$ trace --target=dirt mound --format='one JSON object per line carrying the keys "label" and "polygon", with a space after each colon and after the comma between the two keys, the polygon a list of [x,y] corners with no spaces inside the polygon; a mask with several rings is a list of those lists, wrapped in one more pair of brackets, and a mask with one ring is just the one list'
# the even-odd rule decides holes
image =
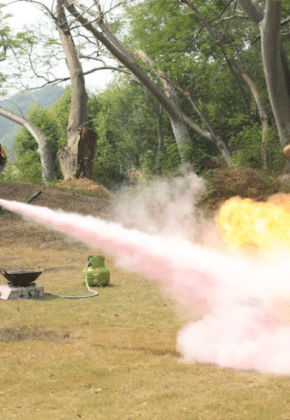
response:
{"label": "dirt mound", "polygon": [[[48,207],[55,209],[61,209],[65,211],[101,216],[105,215],[107,206],[110,199],[111,194],[106,188],[101,185],[89,180],[76,180],[75,185],[79,187],[76,189],[72,188],[73,182],[67,181],[63,181],[56,184],[58,186],[46,187],[41,185],[26,183],[13,183],[4,182],[0,183],[0,197],[4,199],[26,202],[32,195],[38,191],[42,192],[31,204]],[[89,193],[89,195],[83,194],[85,193]]]}
{"label": "dirt mound", "polygon": [[[108,213],[107,209],[110,201],[110,193],[106,193],[106,189],[98,184],[88,180],[85,182],[81,180],[77,180],[78,191],[76,191],[71,188],[67,189],[67,186],[72,186],[73,183],[68,181],[62,182],[66,189],[64,192],[59,188],[27,183],[12,183],[4,182],[0,183],[0,197],[3,199],[25,202],[36,192],[42,191],[32,203],[34,205],[41,206],[63,211],[104,218],[108,218]],[[50,231],[41,226],[29,223],[16,214],[4,211],[0,216],[1,246],[14,246],[18,243],[23,246],[28,245],[35,248],[44,247],[53,247],[56,249],[60,249],[65,246],[66,248],[75,246],[74,242],[70,243],[67,237],[56,232]],[[85,195],[88,191],[91,195]],[[90,187],[90,191],[85,190]],[[96,187],[93,190],[92,186]]]}
{"label": "dirt mound", "polygon": [[222,169],[214,169],[212,172],[209,183],[209,192],[206,199],[207,203],[213,207],[218,206],[223,201],[235,196],[239,196],[243,198],[250,198],[259,201],[264,201],[268,199],[268,197],[278,192],[281,188],[281,183],[277,180],[269,181],[263,173],[254,169],[245,167],[235,166],[234,167]]}
{"label": "dirt mound", "polygon": [[107,197],[111,194],[104,186],[96,182],[96,181],[85,178],[81,179],[71,178],[71,179],[58,182],[53,187],[68,190],[73,190],[81,192],[93,193],[95,195]]}

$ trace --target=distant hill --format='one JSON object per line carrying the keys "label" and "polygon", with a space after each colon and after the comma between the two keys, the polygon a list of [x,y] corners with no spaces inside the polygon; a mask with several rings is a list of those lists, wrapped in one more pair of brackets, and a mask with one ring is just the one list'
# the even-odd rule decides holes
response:
{"label": "distant hill", "polygon": [[[16,113],[25,115],[28,111],[31,106],[37,101],[44,107],[52,105],[55,102],[61,97],[62,93],[62,88],[56,86],[48,86],[37,90],[20,92],[7,99],[0,101],[0,106],[5,108]],[[16,134],[21,127],[21,126],[15,123],[4,117],[0,116],[0,141],[6,151],[7,149],[8,153],[13,144]]]}

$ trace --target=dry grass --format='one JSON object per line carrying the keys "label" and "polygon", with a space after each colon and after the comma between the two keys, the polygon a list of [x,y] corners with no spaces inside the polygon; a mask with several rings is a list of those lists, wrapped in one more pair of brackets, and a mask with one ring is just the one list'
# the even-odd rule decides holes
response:
{"label": "dry grass", "polygon": [[[189,365],[182,362],[176,350],[176,334],[182,323],[173,310],[173,303],[161,295],[157,286],[136,275],[124,273],[116,268],[111,259],[107,257],[106,264],[112,274],[112,286],[99,289],[99,297],[80,300],[55,299],[48,296],[42,300],[0,301],[0,344],[1,364],[0,397],[0,419],[71,419],[78,418],[104,420],[135,419],[158,420],[192,419],[209,420],[224,419],[290,419],[290,378],[216,368],[216,366],[196,364]],[[7,265],[17,255],[18,265],[24,268],[28,263],[33,266],[32,262],[41,263],[48,270],[38,279],[37,284],[44,285],[46,291],[69,294],[88,294],[82,282],[81,273],[92,250],[87,249],[58,251],[16,247],[12,253],[10,248],[2,247],[1,253]]]}
{"label": "dry grass", "polygon": [[[209,365],[183,363],[176,349],[176,335],[183,322],[174,311],[174,304],[160,293],[156,285],[137,275],[125,273],[115,267],[113,259],[106,257],[106,266],[110,269],[112,286],[99,289],[99,297],[79,300],[58,299],[47,296],[41,300],[0,301],[0,352],[1,358],[0,381],[0,419],[15,420],[68,420],[80,418],[87,420],[208,420],[257,419],[261,420],[290,419],[290,378],[224,369]],[[0,220],[1,244],[1,267],[6,268],[35,268],[41,265],[46,270],[37,281],[47,291],[72,295],[88,294],[81,277],[88,256],[97,252],[57,234],[5,214]],[[66,207],[73,206],[70,195],[62,192]],[[87,201],[86,210],[91,211]]]}

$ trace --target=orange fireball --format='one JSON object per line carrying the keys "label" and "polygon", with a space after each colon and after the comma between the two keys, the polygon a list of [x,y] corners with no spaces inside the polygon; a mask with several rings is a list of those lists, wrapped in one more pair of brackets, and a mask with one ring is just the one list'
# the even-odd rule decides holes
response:
{"label": "orange fireball", "polygon": [[267,203],[255,202],[249,199],[232,198],[224,203],[215,219],[218,227],[223,234],[225,240],[229,245],[247,250],[260,249],[264,250],[272,248],[276,245],[282,245],[290,250],[290,196],[286,195],[277,195],[272,197]]}

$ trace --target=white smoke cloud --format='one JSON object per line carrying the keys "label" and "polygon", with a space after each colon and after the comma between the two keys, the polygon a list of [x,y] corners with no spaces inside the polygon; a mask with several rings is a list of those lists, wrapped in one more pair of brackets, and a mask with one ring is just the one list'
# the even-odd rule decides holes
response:
{"label": "white smoke cloud", "polygon": [[197,220],[199,216],[196,208],[197,204],[206,192],[206,182],[201,178],[192,172],[169,179],[155,179],[147,185],[140,185],[134,189],[130,188],[116,195],[111,211],[113,219],[121,223],[126,227],[131,228],[135,228],[141,231],[152,234],[161,234],[167,236],[183,237],[191,240],[197,236],[199,227]]}
{"label": "white smoke cloud", "polygon": [[[164,289],[181,305],[190,311],[198,308],[199,312],[204,314],[202,318],[185,326],[178,335],[177,344],[185,360],[212,363],[238,369],[253,369],[264,372],[290,375],[290,259],[288,254],[280,252],[253,260],[241,255],[226,254],[210,248],[216,247],[217,236],[213,223],[203,219],[196,209],[196,204],[205,191],[205,182],[194,174],[187,174],[168,181],[158,180],[143,189],[137,194],[131,196],[127,193],[119,197],[120,200],[114,208],[114,218],[123,224],[108,222],[92,217],[53,211],[47,208],[0,200],[0,205],[42,224],[72,236],[93,247],[101,248],[121,261],[123,269],[144,274],[149,278],[161,280]],[[205,242],[207,247],[202,246]]]}

